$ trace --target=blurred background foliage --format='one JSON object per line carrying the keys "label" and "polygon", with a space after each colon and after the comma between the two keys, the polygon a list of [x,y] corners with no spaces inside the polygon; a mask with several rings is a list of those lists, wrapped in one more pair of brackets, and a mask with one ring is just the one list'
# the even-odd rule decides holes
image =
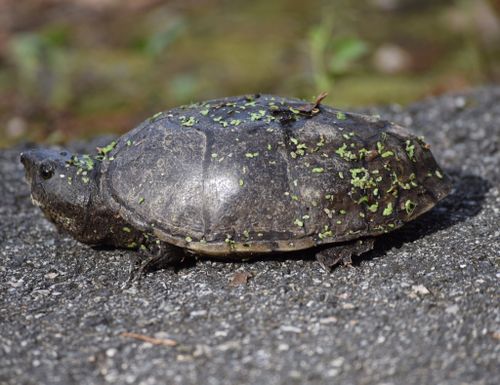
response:
{"label": "blurred background foliage", "polygon": [[394,103],[407,103],[425,96],[463,89],[478,84],[490,84],[500,81],[500,0],[194,0],[172,1],[148,0],[0,0],[0,146],[8,146],[21,141],[63,142],[100,133],[125,132],[154,112],[189,102],[237,94],[267,92],[310,99],[322,91],[329,91],[327,103],[342,107]]}

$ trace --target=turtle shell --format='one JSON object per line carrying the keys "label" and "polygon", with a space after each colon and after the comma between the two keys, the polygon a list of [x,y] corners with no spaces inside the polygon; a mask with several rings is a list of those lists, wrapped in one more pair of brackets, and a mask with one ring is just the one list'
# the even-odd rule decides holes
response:
{"label": "turtle shell", "polygon": [[157,114],[117,140],[116,145],[102,164],[101,189],[109,205],[140,230],[154,233],[161,240],[203,254],[224,256],[235,253],[255,253],[296,250],[368,236],[375,236],[395,229],[430,209],[449,192],[450,182],[434,160],[428,145],[396,124],[375,117],[344,112],[322,105],[268,95],[257,95],[219,99],[181,107]]}

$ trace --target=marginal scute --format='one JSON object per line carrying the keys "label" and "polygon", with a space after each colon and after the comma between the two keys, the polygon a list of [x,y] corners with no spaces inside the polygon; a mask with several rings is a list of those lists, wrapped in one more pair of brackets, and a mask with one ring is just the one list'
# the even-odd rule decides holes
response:
{"label": "marginal scute", "polygon": [[158,114],[120,139],[103,164],[102,190],[106,192],[111,206],[115,206],[129,222],[144,231],[152,231],[161,239],[200,253],[221,255],[293,250],[380,234],[394,229],[431,208],[449,190],[449,182],[422,141],[408,133],[404,128],[381,119],[343,112],[322,105],[313,113],[304,101],[259,95],[214,100],[178,108]]}

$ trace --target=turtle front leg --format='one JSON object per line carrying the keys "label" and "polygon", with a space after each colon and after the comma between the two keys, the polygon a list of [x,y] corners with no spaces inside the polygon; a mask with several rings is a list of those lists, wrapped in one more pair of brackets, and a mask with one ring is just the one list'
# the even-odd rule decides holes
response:
{"label": "turtle front leg", "polygon": [[350,265],[352,261],[351,257],[363,254],[364,253],[373,249],[374,245],[374,238],[362,238],[349,242],[338,244],[332,244],[316,253],[316,259],[324,270],[329,271],[333,267],[339,263],[343,263],[345,265]]}

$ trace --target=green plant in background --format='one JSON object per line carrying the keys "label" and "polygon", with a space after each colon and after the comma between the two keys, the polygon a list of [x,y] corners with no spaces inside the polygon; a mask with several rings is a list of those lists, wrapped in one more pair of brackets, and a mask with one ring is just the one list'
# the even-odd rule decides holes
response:
{"label": "green plant in background", "polygon": [[30,110],[39,106],[52,110],[62,110],[70,104],[72,96],[71,87],[72,76],[71,69],[71,63],[72,57],[66,45],[68,39],[67,28],[58,26],[41,32],[20,34],[12,38],[9,45],[10,59],[16,70],[18,92],[20,92],[21,110]]}
{"label": "green plant in background", "polygon": [[147,35],[141,45],[143,52],[152,57],[157,58],[164,54],[167,50],[185,30],[186,26],[184,19],[180,18],[174,18],[171,22],[162,24],[158,29],[151,32],[151,34]]}
{"label": "green plant in background", "polygon": [[188,71],[176,73],[166,79],[163,71],[164,63],[170,59],[169,55],[176,54],[170,50],[171,46],[187,32],[189,24],[184,18],[170,15],[169,22],[150,32],[146,37],[143,47],[143,52],[150,57],[151,74],[153,83],[161,80],[164,84],[165,91],[159,96],[156,89],[152,88],[153,93],[151,97],[152,103],[159,104],[163,100],[173,99],[185,103],[191,102],[195,99],[198,86],[198,82],[195,76]]}
{"label": "green plant in background", "polygon": [[[275,0],[271,2],[266,0],[226,2],[222,9],[213,2],[136,2],[152,4],[145,6],[128,6],[116,1],[108,7],[97,6],[97,2],[67,1],[47,8],[42,1],[24,0],[22,14],[16,11],[12,0],[11,22],[0,24],[0,147],[25,139],[37,141],[58,138],[62,141],[109,132],[122,132],[151,112],[202,99],[253,92],[274,93],[307,98],[322,91],[331,91],[327,103],[346,108],[350,107],[394,102],[407,103],[430,94],[437,94],[484,82],[499,81],[499,0],[425,0],[393,1],[391,10],[381,2]],[[394,59],[383,50],[387,45],[395,47],[408,59],[400,71],[389,73],[381,65]],[[11,134],[20,121],[26,128],[22,137]],[[65,9],[65,20],[54,16],[54,9]],[[326,17],[318,22],[318,10]]]}
{"label": "green plant in background", "polygon": [[336,79],[352,72],[357,61],[363,57],[368,51],[368,45],[362,40],[356,37],[349,36],[341,37],[333,37],[333,30],[331,20],[326,20],[316,26],[309,32],[309,44],[314,83],[317,92],[331,89]]}

